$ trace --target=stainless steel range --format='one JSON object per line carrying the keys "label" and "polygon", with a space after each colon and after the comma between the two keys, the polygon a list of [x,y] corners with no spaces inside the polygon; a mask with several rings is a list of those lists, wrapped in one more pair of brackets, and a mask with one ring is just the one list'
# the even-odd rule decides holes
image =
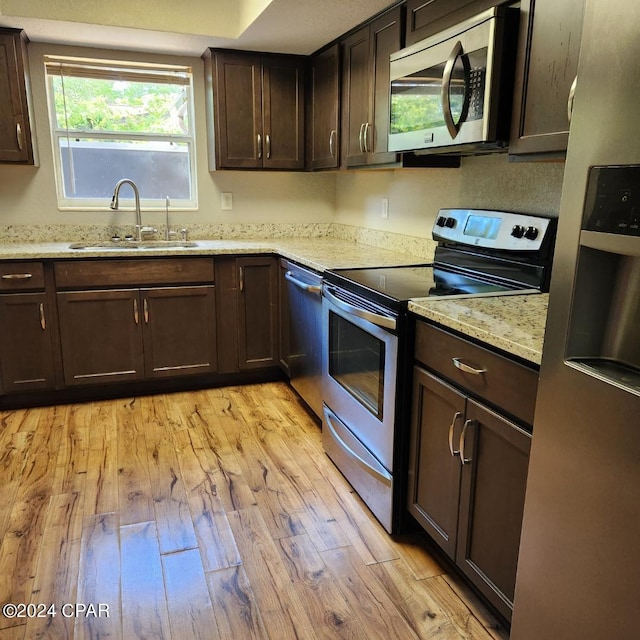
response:
{"label": "stainless steel range", "polygon": [[403,529],[406,474],[406,438],[410,409],[410,379],[413,324],[409,321],[407,304],[410,299],[433,296],[459,297],[494,296],[548,290],[556,220],[532,215],[482,210],[442,209],[435,222],[432,235],[438,242],[433,264],[379,268],[341,269],[326,272],[323,286],[323,441],[326,452],[389,533]]}

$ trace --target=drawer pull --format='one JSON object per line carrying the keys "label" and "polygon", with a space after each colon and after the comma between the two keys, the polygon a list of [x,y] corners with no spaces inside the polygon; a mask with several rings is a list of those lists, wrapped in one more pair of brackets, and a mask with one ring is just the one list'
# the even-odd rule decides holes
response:
{"label": "drawer pull", "polygon": [[455,367],[463,372],[472,374],[476,375],[480,375],[486,373],[487,369],[479,369],[472,367],[464,362],[458,358],[453,357],[452,360]]}
{"label": "drawer pull", "polygon": [[474,424],[474,420],[468,418],[464,423],[464,425],[460,437],[459,444],[459,448],[460,460],[463,465],[470,463],[473,459],[465,457],[465,447],[466,433],[468,428]]}
{"label": "drawer pull", "polygon": [[7,280],[27,280],[33,277],[34,276],[30,273],[16,273],[12,274],[4,274],[2,275],[2,279]]}
{"label": "drawer pull", "polygon": [[39,315],[40,325],[43,331],[47,330],[46,329],[46,320],[44,308],[44,303],[40,303],[39,306]]}
{"label": "drawer pull", "polygon": [[136,298],[134,298],[133,301],[133,313],[134,321],[136,325],[139,324],[139,317],[138,302]]}
{"label": "drawer pull", "polygon": [[460,453],[459,449],[455,450],[453,445],[455,424],[462,414],[461,412],[457,411],[454,415],[450,424],[449,429],[448,435],[449,449],[452,457],[454,457]]}

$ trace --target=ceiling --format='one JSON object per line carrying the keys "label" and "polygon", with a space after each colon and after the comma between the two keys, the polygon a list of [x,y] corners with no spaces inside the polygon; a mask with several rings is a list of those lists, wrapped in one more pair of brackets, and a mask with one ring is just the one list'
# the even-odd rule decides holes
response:
{"label": "ceiling", "polygon": [[100,2],[92,0],[0,0],[0,26],[23,28],[31,41],[194,56],[200,56],[207,47],[217,47],[300,54],[310,54],[392,4],[394,0],[146,0],[135,2],[128,0],[111,0]]}

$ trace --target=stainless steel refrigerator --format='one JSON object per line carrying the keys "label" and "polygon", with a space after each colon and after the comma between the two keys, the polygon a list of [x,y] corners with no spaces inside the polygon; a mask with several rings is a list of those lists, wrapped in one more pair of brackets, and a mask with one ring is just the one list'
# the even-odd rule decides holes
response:
{"label": "stainless steel refrigerator", "polygon": [[511,635],[512,640],[600,640],[640,638],[640,76],[640,3],[636,0],[587,0],[562,196],[547,326],[532,444]]}

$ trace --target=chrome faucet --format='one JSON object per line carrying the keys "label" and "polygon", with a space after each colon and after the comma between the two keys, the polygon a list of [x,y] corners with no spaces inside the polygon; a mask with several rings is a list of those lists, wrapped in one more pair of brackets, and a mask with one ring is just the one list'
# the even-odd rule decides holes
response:
{"label": "chrome faucet", "polygon": [[157,230],[151,227],[142,227],[139,191],[133,180],[127,178],[123,178],[116,183],[110,206],[111,210],[118,210],[119,206],[119,193],[123,184],[129,184],[134,192],[135,203],[136,223],[135,228],[136,232],[135,236],[137,241],[142,241],[143,234],[154,234]]}

